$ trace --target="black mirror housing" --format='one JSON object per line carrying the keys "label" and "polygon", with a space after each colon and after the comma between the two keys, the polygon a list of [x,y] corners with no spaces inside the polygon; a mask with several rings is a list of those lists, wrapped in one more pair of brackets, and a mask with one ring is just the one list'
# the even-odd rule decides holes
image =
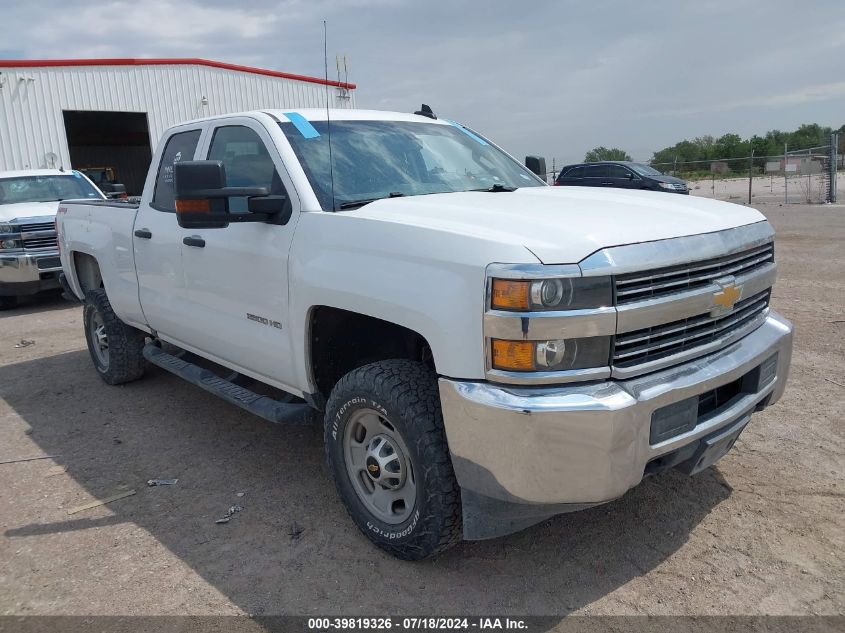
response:
{"label": "black mirror housing", "polygon": [[[226,184],[226,176],[225,167],[222,161],[186,161],[174,163],[174,191],[177,199],[194,199],[208,197],[208,193],[225,188]],[[204,195],[194,195],[200,193]]]}
{"label": "black mirror housing", "polygon": [[[271,198],[286,198],[282,196],[269,196],[269,189],[265,187],[227,187],[225,167],[222,161],[207,160],[205,161],[185,161],[174,164],[174,184],[176,203],[177,220],[181,228],[226,228],[230,222],[262,222],[268,220],[272,213],[257,209],[263,205],[252,201],[264,198],[268,199],[263,208],[275,208],[275,212],[282,212],[283,202],[271,202]],[[228,207],[229,197],[249,197],[249,214],[231,214]]]}
{"label": "black mirror housing", "polygon": [[271,224],[286,225],[292,216],[292,207],[290,201],[286,195],[269,195],[260,197],[252,197],[248,199],[248,211],[252,214],[259,214],[269,216]]}
{"label": "black mirror housing", "polygon": [[525,161],[525,165],[530,171],[544,180],[545,180],[547,173],[545,157],[537,156],[526,156]]}

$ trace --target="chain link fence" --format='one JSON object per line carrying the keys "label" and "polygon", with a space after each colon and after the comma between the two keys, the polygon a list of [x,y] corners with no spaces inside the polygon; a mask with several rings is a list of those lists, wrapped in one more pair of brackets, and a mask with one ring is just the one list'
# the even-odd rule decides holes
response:
{"label": "chain link fence", "polygon": [[[783,155],[759,156],[691,161],[675,161],[667,163],[649,163],[655,168],[667,175],[672,175],[687,181],[691,195],[699,196],[740,203],[755,203],[807,204],[837,202],[837,191],[845,191],[845,167],[838,134],[833,133],[827,145],[796,149],[785,147]],[[547,176],[547,182],[554,183],[558,173],[555,164]]]}
{"label": "chain link fence", "polygon": [[696,161],[675,161],[671,163],[652,163],[653,167],[668,175],[674,175],[687,181],[692,195],[752,204],[756,202],[798,204],[836,202],[838,190],[845,186],[845,167],[842,156],[838,150],[838,134],[833,134],[828,145],[797,149],[786,148],[783,154],[771,156],[754,156]]}

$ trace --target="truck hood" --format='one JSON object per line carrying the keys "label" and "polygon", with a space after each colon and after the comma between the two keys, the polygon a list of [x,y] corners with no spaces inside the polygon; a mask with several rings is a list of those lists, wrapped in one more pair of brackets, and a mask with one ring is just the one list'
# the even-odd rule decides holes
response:
{"label": "truck hood", "polygon": [[59,204],[58,200],[48,202],[31,202],[8,204],[0,204],[0,222],[7,222],[19,218],[33,218],[37,217],[50,218],[56,216]]}
{"label": "truck hood", "polygon": [[349,213],[362,218],[417,226],[474,236],[488,240],[522,245],[528,249],[544,264],[575,264],[601,248],[714,232],[764,221],[764,216],[754,209],[734,204],[690,196],[670,196],[657,192],[579,187],[529,187],[510,192],[464,192],[393,198],[376,201]]}

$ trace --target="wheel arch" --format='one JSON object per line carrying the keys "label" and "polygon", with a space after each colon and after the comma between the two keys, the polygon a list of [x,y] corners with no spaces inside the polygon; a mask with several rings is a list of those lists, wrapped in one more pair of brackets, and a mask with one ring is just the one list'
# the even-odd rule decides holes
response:
{"label": "wheel arch", "polygon": [[80,299],[84,299],[85,294],[90,290],[104,288],[104,283],[99,263],[95,256],[79,251],[73,251],[71,259],[72,265],[74,269],[73,273],[73,277],[82,293]]}
{"label": "wheel arch", "polygon": [[307,321],[306,336],[306,369],[309,381],[316,389],[317,403],[322,406],[326,401],[333,386],[348,372],[373,362],[391,359],[404,359],[422,362],[432,370],[436,370],[434,355],[429,341],[420,333],[406,326],[365,314],[325,305],[316,305],[310,309]]}

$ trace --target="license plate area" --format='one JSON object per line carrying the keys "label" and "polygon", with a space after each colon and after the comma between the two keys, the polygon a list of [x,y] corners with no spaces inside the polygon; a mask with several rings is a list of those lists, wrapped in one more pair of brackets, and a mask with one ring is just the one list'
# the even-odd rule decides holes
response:
{"label": "license plate area", "polygon": [[745,415],[729,426],[699,440],[697,450],[689,459],[677,465],[677,469],[689,475],[693,475],[712,466],[732,449],[736,441],[751,419],[751,413]]}
{"label": "license plate area", "polygon": [[45,257],[37,260],[37,269],[42,270],[56,268],[61,267],[61,262],[59,257]]}

